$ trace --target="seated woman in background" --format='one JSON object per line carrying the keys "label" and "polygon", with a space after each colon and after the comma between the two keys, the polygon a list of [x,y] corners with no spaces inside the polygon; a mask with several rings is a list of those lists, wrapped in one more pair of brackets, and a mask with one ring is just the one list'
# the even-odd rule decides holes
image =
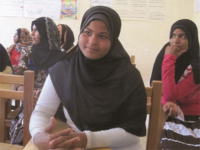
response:
{"label": "seated woman in background", "polygon": [[15,34],[13,40],[14,40],[14,44],[11,45],[7,50],[10,56],[11,64],[12,62],[13,73],[19,75],[23,75],[23,72],[28,69],[28,61],[30,54],[31,45],[32,43],[30,33],[27,29],[23,28],[19,28]]}
{"label": "seated woman in background", "polygon": [[[13,74],[18,75],[23,75],[24,71],[29,69],[28,66],[28,62],[30,58],[31,48],[32,43],[31,38],[30,32],[27,29],[23,28],[19,28],[15,34],[13,40],[14,40],[14,44],[13,44],[8,48],[7,49],[8,54],[10,55],[10,59],[12,64],[13,72]],[[21,119],[19,118],[23,117],[21,114],[23,110],[23,106],[20,107],[20,101],[16,100],[15,103],[15,105],[20,110],[15,112],[20,114],[19,115],[15,114],[17,115],[15,119],[12,120],[9,134],[11,139],[11,144],[21,144],[22,146],[22,138],[19,142],[18,140],[19,138],[23,133],[22,131],[19,135],[20,128],[24,126],[21,123]],[[15,85],[14,88],[19,91],[23,91],[23,86],[19,85]]]}
{"label": "seated woman in background", "polygon": [[74,45],[74,43],[73,45],[75,39],[74,36],[73,32],[70,27],[65,24],[60,24],[58,25],[57,25],[60,35],[60,47],[63,52],[65,51],[67,53],[71,50],[73,49]]}
{"label": "seated woman in background", "polygon": [[[70,51],[64,59],[52,67],[46,81],[30,121],[30,132],[32,136],[34,144],[40,149],[46,150],[51,149],[60,149],[89,148],[108,147],[115,150],[129,150],[133,149],[142,150],[138,136],[146,136],[146,130],[145,124],[146,116],[146,105],[147,99],[144,85],[139,71],[131,64],[129,56],[118,39],[121,27],[121,21],[119,16],[112,8],[101,6],[89,8],[84,15],[82,20],[78,44],[74,49]],[[64,105],[64,112],[67,119],[67,123],[73,130],[69,129],[61,131],[56,134],[52,134],[50,130],[54,127],[55,121],[53,117],[60,103]]]}
{"label": "seated woman in background", "polygon": [[[65,24],[60,24],[58,25],[57,26],[59,31],[60,37],[60,47],[62,52],[68,53],[74,48],[74,44],[73,44],[75,39],[74,36],[74,34],[70,27]],[[64,115],[63,108],[62,104],[60,104],[54,117],[57,119],[61,119],[60,120],[65,122],[66,120],[65,116]]]}
{"label": "seated woman in background", "polygon": [[[53,20],[47,17],[42,17],[33,21],[31,27],[32,44],[31,51],[30,60],[28,65],[30,69],[35,71],[34,84],[34,98],[35,102],[36,102],[39,96],[41,90],[48,74],[48,68],[52,67],[52,66],[64,57],[67,53],[61,51],[60,46],[60,41],[59,32],[57,27]],[[23,127],[22,123],[23,113],[23,104],[20,109],[19,115],[17,117],[14,121],[16,122],[18,121],[11,129],[10,135],[13,137],[11,141],[12,144],[18,144],[22,145],[23,139],[23,135],[19,135],[19,134],[17,128],[21,128]],[[23,86],[21,86],[20,89],[23,89]],[[68,44],[72,45],[72,42]]]}
{"label": "seated woman in background", "polygon": [[[66,55],[66,53],[61,51],[60,46],[60,38],[59,31],[56,25],[52,19],[47,17],[40,17],[32,22],[31,28],[32,32],[31,33],[33,46],[32,44],[31,52],[32,50],[31,57],[31,61],[28,66],[35,66],[35,73],[34,88],[37,92],[36,93],[40,92],[47,77],[49,72],[48,69],[58,62],[60,60]],[[71,43],[68,44],[71,45]]]}
{"label": "seated woman in background", "polygon": [[170,33],[170,39],[168,43],[164,46],[158,55],[155,62],[151,78],[151,80],[162,80],[163,84],[163,90],[162,103],[164,111],[169,117],[165,124],[163,134],[161,141],[164,149],[200,149],[199,140],[200,142],[200,53],[198,35],[198,31],[195,23],[190,20],[184,19],[179,20],[172,25]]}

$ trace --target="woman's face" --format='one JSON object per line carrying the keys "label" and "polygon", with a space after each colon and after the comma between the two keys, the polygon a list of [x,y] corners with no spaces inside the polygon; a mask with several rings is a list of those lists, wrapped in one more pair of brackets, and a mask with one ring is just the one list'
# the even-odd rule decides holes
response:
{"label": "woman's face", "polygon": [[15,43],[17,43],[19,39],[18,37],[18,33],[16,32],[13,37],[14,44]]}
{"label": "woman's face", "polygon": [[110,38],[110,34],[108,30],[106,24],[99,20],[93,20],[95,21],[91,21],[89,24],[83,31],[80,35],[79,38],[79,46],[81,50],[85,57],[86,57],[93,60],[99,59],[106,55],[109,51],[111,45]]}
{"label": "woman's face", "polygon": [[33,25],[33,29],[31,33],[32,39],[32,43],[36,45],[40,43],[40,36],[39,32],[36,27],[37,26]]}
{"label": "woman's face", "polygon": [[174,45],[178,47],[182,50],[188,50],[189,43],[188,42],[188,38],[185,32],[182,30],[178,28],[174,30],[172,35],[170,39],[170,45]]}

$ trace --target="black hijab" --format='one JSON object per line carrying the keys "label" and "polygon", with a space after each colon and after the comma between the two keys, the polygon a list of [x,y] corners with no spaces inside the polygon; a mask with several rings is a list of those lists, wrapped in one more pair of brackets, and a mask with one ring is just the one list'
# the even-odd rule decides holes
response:
{"label": "black hijab", "polygon": [[75,39],[74,36],[73,32],[70,27],[64,24],[60,24],[58,26],[60,25],[61,27],[61,42],[60,44],[62,49],[64,49],[64,51],[70,50],[69,49],[73,46],[75,45],[73,44]]}
{"label": "black hijab", "polygon": [[[180,78],[183,74],[188,65],[191,63],[194,76],[194,80],[196,84],[200,84],[200,53],[198,35],[198,31],[197,27],[193,21],[186,19],[181,19],[183,20],[179,20],[172,25],[170,32],[170,39],[172,35],[174,30],[178,28],[179,28],[185,32],[188,38],[189,47],[188,48],[187,52],[183,53],[180,57],[177,58],[175,65],[175,82],[177,83]],[[165,52],[165,48],[169,45],[169,41],[168,43],[164,45],[164,46],[159,53],[155,61],[151,77],[150,82],[150,86],[152,82],[154,80],[162,80],[161,74],[162,62],[164,58]]]}
{"label": "black hijab", "polygon": [[6,66],[10,66],[11,68],[11,62],[6,50],[3,46],[3,45],[0,44],[0,72],[3,72],[5,70]]}
{"label": "black hijab", "polygon": [[66,59],[63,60],[50,69],[50,76],[57,93],[62,103],[67,110],[72,120],[78,128],[82,131],[86,130],[95,131],[105,130],[117,127],[122,128],[129,132],[138,136],[144,136],[146,132],[145,122],[146,118],[146,95],[144,85],[140,73],[130,62],[130,58],[126,52],[118,39],[121,27],[121,21],[119,16],[113,9],[102,6],[91,7],[84,15],[81,24],[81,32],[92,20],[101,20],[107,25],[111,39],[111,47],[108,53],[103,57],[97,60],[91,60],[85,57],[81,51],[78,44],[67,56]]}
{"label": "black hijab", "polygon": [[19,43],[21,35],[21,28],[19,28],[17,29],[18,41],[15,43]]}
{"label": "black hijab", "polygon": [[35,25],[40,35],[40,43],[36,45],[33,44],[31,49],[32,51],[31,58],[32,58],[35,65],[40,68],[49,68],[55,64],[57,62],[63,58],[66,54],[67,53],[62,52],[59,45],[60,41],[59,32],[57,27],[53,20],[47,17],[40,17],[32,22],[31,29],[32,31],[33,29],[33,25]]}

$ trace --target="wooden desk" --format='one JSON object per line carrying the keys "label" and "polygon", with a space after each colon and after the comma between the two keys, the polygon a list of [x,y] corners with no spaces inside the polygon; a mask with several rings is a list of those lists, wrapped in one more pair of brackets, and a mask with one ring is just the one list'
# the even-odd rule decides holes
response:
{"label": "wooden desk", "polygon": [[6,143],[0,143],[0,150],[23,150],[23,146],[15,145],[10,144]]}
{"label": "wooden desk", "polygon": [[[33,143],[31,139],[27,144],[23,150],[39,150]],[[95,150],[112,150],[108,148],[99,148],[97,149],[92,149]],[[13,149],[8,149],[11,150]],[[2,150],[4,150],[3,148]],[[5,150],[7,150],[6,148]],[[14,148],[13,150],[15,150]],[[1,150],[1,147],[0,149]],[[17,150],[17,149],[16,148],[16,150]],[[21,149],[20,148],[20,150],[21,150]],[[91,150],[91,149],[90,148],[90,150]]]}
{"label": "wooden desk", "polygon": [[[61,121],[57,120],[56,119],[56,124],[54,130],[53,128],[53,133],[55,133],[65,129],[70,128],[67,124]],[[31,139],[27,144],[23,150],[39,150],[33,143]],[[95,150],[112,150],[108,148],[99,148],[97,149],[92,149]]]}

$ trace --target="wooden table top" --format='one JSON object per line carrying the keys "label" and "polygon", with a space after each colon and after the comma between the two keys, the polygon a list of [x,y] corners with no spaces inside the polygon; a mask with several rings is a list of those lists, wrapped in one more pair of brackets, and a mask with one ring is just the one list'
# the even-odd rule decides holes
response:
{"label": "wooden table top", "polygon": [[10,144],[6,143],[0,143],[0,150],[23,150],[23,146],[15,145]]}
{"label": "wooden table top", "polygon": [[[33,143],[31,139],[27,144],[23,150],[39,150]],[[99,148],[97,149],[92,149],[93,150],[112,150],[108,148]],[[12,149],[14,150],[18,150],[18,149]],[[8,150],[13,150],[11,149],[10,149]],[[19,150],[22,150],[20,148]],[[3,148],[2,150],[4,150]],[[6,148],[5,150],[7,150]],[[0,149],[1,150],[1,147]],[[90,149],[90,150],[91,150],[91,149]]]}
{"label": "wooden table top", "polygon": [[[70,127],[65,123],[58,120],[56,120],[56,124],[54,130],[53,128],[53,133],[55,133],[68,128]],[[32,140],[32,138],[27,144],[23,150],[40,150],[33,144]],[[109,148],[99,148],[97,149],[92,149],[95,150],[112,150]],[[3,148],[2,150],[4,150]],[[6,148],[5,150],[7,150]],[[11,150],[10,148],[9,150]],[[1,150],[1,147],[0,149]]]}

